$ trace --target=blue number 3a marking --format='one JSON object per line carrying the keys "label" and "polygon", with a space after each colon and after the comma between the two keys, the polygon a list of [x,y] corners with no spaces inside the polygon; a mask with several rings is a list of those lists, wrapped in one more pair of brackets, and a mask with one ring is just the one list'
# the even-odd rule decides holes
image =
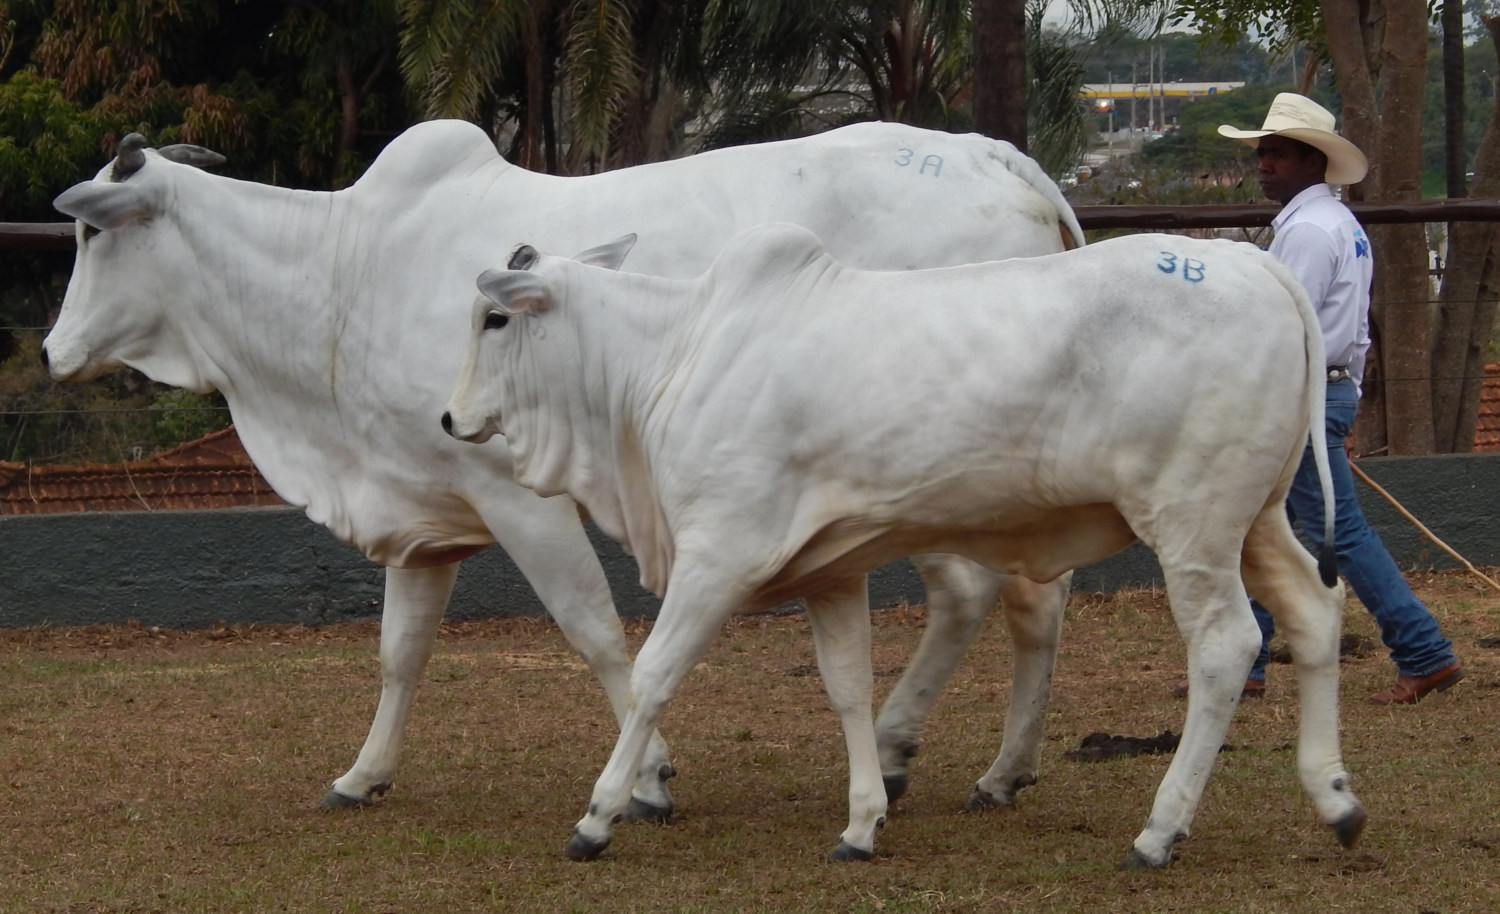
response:
{"label": "blue number 3a marking", "polygon": [[1195,283],[1203,281],[1205,277],[1206,266],[1203,261],[1185,257],[1181,258],[1170,252],[1159,252],[1162,259],[1156,266],[1159,270],[1167,274],[1177,273],[1180,265],[1181,274],[1184,280]]}

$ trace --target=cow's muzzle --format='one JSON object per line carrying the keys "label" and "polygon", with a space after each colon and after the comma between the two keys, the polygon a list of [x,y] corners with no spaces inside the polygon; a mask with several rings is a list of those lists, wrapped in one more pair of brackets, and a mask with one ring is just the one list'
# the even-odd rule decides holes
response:
{"label": "cow's muzzle", "polygon": [[469,429],[460,427],[454,418],[452,410],[444,411],[440,421],[443,430],[452,437],[459,440],[474,443],[482,443],[488,440],[500,430],[492,423],[487,423],[475,429]]}

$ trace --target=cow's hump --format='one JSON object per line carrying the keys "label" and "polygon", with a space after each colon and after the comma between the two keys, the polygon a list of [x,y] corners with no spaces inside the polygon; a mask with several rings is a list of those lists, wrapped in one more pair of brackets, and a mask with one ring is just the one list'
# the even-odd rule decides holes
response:
{"label": "cow's hump", "polygon": [[481,128],[466,121],[449,119],[422,122],[401,133],[385,148],[358,181],[355,187],[421,187],[441,180],[466,177],[479,169],[502,161],[494,144]]}

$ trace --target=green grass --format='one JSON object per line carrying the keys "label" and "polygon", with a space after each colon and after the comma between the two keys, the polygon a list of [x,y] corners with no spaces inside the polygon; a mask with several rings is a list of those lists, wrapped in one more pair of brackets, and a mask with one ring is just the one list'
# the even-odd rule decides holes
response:
{"label": "green grass", "polygon": [[[446,626],[417,704],[397,785],[379,807],[329,815],[315,809],[330,781],[353,762],[377,700],[376,630],[368,625],[155,632],[136,627],[0,631],[0,914],[138,912],[799,911],[1454,912],[1500,910],[1499,650],[1477,648],[1476,639],[1500,634],[1500,597],[1455,574],[1416,579],[1471,672],[1462,686],[1413,708],[1384,709],[1363,703],[1395,674],[1382,652],[1343,665],[1344,754],[1371,820],[1361,845],[1345,852],[1316,820],[1295,776],[1296,709],[1289,667],[1272,667],[1268,697],[1241,707],[1193,828],[1171,868],[1146,874],[1115,869],[1146,817],[1169,756],[1079,764],[1063,756],[1093,729],[1143,736],[1181,727],[1186,704],[1169,695],[1183,668],[1183,650],[1159,593],[1077,597],[1070,607],[1039,783],[1013,809],[966,815],[958,809],[998,748],[1010,660],[997,618],[961,667],[928,727],[909,793],[892,811],[871,864],[838,866],[825,859],[846,819],[846,771],[842,735],[822,693],[803,619],[738,620],[683,685],[664,725],[681,776],[672,783],[679,814],[671,826],[623,825],[602,860],[577,865],[560,852],[614,741],[615,729],[600,690],[551,625],[530,620]],[[899,672],[921,632],[917,610],[876,613],[876,671]],[[1345,630],[1375,636],[1369,617],[1351,601]]]}

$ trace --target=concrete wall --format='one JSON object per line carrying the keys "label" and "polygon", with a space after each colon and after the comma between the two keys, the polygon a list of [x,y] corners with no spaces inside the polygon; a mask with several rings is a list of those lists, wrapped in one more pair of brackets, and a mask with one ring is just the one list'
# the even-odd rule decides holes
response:
{"label": "concrete wall", "polygon": [[[0,626],[72,625],[133,620],[166,627],[197,627],[219,622],[298,622],[306,624],[379,617],[383,571],[290,508],[248,508],[212,511],[129,512],[0,517]],[[1359,466],[1451,546],[1477,565],[1500,565],[1500,454],[1362,460]],[[543,614],[543,609],[525,581],[498,547],[465,562],[449,612],[449,618]],[[1376,494],[1360,485],[1364,509],[1402,566],[1459,567]],[[1075,574],[1074,590],[1101,591],[1160,583],[1160,570],[1150,552],[1138,545]],[[590,529],[624,615],[653,616],[660,602],[639,587],[635,565],[614,543]],[[872,606],[923,602],[923,585],[905,562],[879,570],[871,579]]]}

